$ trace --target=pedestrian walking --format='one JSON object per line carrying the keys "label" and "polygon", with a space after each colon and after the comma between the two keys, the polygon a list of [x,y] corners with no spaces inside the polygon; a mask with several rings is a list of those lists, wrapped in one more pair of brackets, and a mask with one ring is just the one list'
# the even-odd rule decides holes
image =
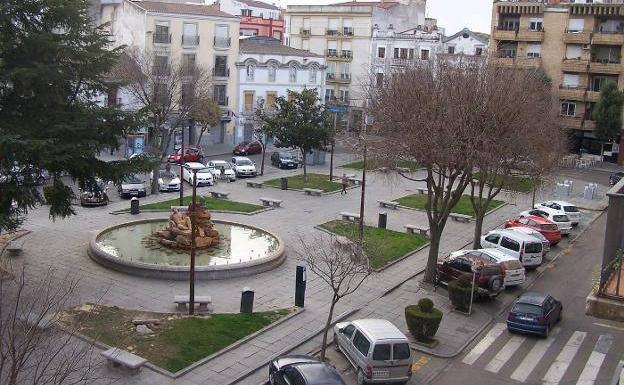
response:
{"label": "pedestrian walking", "polygon": [[347,194],[347,190],[346,189],[348,185],[348,181],[349,182],[347,177],[346,174],[343,173],[342,178],[341,176],[341,180],[342,186],[341,195],[346,194]]}

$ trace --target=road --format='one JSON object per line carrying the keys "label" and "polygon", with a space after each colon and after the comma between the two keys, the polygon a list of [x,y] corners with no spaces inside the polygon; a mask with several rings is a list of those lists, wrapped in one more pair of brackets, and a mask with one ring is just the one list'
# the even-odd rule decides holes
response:
{"label": "road", "polygon": [[465,385],[467,378],[478,379],[478,383],[486,385],[521,383],[530,384],[576,384],[580,385],[609,384],[615,369],[624,354],[624,344],[617,343],[624,340],[624,325],[584,315],[585,298],[591,289],[591,278],[598,269],[603,242],[606,215],[602,215],[578,240],[574,246],[567,249],[532,287],[532,291],[549,293],[560,299],[564,306],[563,320],[548,339],[517,334],[510,334],[505,327],[506,311],[495,319],[494,323],[466,349],[464,353],[453,360],[431,383],[443,385]]}

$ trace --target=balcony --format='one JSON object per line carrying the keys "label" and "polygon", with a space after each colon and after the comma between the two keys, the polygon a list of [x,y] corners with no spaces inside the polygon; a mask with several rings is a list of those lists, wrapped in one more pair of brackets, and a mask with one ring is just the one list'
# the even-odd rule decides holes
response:
{"label": "balcony", "polygon": [[352,60],[352,51],[344,50],[342,50],[339,54],[338,50],[334,49],[328,49],[326,52],[326,57],[327,57],[333,60],[345,61],[349,61]]}
{"label": "balcony", "polygon": [[306,29],[302,28],[301,30],[300,28],[300,35],[305,36],[310,36],[311,34],[311,29]]}
{"label": "balcony", "polygon": [[604,31],[596,31],[592,36],[592,41],[591,39],[592,44],[611,45],[624,45],[624,33],[617,31],[608,31],[602,30]]}
{"label": "balcony", "polygon": [[564,128],[571,129],[575,129],[580,130],[582,126],[583,121],[582,117],[578,116],[560,116],[560,120]]}
{"label": "balcony", "polygon": [[339,83],[343,84],[351,82],[351,78],[350,74],[346,73],[337,74],[333,73],[327,73],[326,76],[326,81],[332,83]]}
{"label": "balcony", "polygon": [[512,30],[506,29],[502,27],[496,27],[494,31],[493,38],[496,40],[515,41],[518,34],[516,30]]}
{"label": "balcony", "polygon": [[415,60],[414,59],[402,58],[394,58],[392,59],[391,60],[391,65],[394,66],[412,66],[415,64]]}
{"label": "balcony", "polygon": [[586,93],[586,101],[591,102],[596,102],[599,100],[600,96],[600,92],[599,91],[595,91],[589,90]]}
{"label": "balcony", "polygon": [[342,33],[342,35],[346,37],[350,37],[354,36],[354,32],[353,27],[344,27]]}
{"label": "balcony", "polygon": [[189,47],[198,46],[200,41],[200,39],[199,35],[182,35],[182,46]]}
{"label": "balcony", "polygon": [[326,29],[326,36],[337,36],[339,35],[339,31],[336,29]]}
{"label": "balcony", "polygon": [[214,47],[217,48],[221,48],[225,49],[230,47],[231,45],[231,38],[229,37],[214,37]]}
{"label": "balcony", "polygon": [[226,78],[230,76],[230,69],[228,68],[213,68],[212,74],[215,78],[216,77]]}
{"label": "balcony", "polygon": [[332,105],[348,105],[350,99],[347,97],[338,98],[336,97],[325,97],[325,104]]}
{"label": "balcony", "polygon": [[590,66],[589,70],[594,73],[619,74],[622,70],[622,66],[620,62],[616,60],[612,59],[611,60],[607,59],[594,59],[590,62]]}
{"label": "balcony", "polygon": [[326,80],[328,81],[332,81],[336,79],[336,74],[334,73],[326,73]]}
{"label": "balcony", "polygon": [[153,43],[156,44],[170,44],[171,42],[171,34],[167,33],[154,33],[152,37],[153,37]]}
{"label": "balcony", "polygon": [[353,56],[353,52],[350,50],[342,50],[341,53],[340,58],[347,60],[351,60]]}
{"label": "balcony", "polygon": [[517,57],[498,57],[494,59],[496,64],[507,67],[528,68],[536,68],[540,67],[541,63],[541,58]]}
{"label": "balcony", "polygon": [[562,72],[586,72],[588,67],[588,60],[579,58],[575,59],[563,59],[562,66]]}
{"label": "balcony", "polygon": [[338,53],[337,49],[327,49],[326,54],[326,56],[332,58],[336,58],[338,57]]}
{"label": "balcony", "polygon": [[544,39],[544,30],[531,30],[528,29],[524,30],[520,30],[518,35],[517,40],[521,41],[530,42],[542,42]]}
{"label": "balcony", "polygon": [[594,131],[596,126],[595,125],[595,121],[591,120],[585,120],[582,128],[585,131]]}
{"label": "balcony", "polygon": [[572,86],[560,85],[559,90],[559,95],[560,99],[569,100],[584,101],[586,93],[585,87],[577,86],[576,87]]}
{"label": "balcony", "polygon": [[591,32],[579,31],[570,31],[566,30],[566,34],[565,32],[563,38],[564,43],[569,44],[590,44],[591,36]]}

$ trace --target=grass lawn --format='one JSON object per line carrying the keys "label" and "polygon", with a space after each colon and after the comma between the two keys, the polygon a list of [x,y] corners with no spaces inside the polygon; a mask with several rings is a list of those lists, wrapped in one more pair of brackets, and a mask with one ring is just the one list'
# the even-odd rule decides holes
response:
{"label": "grass lawn", "polygon": [[[329,175],[321,174],[307,173],[308,181],[304,182],[303,174],[288,177],[288,188],[293,189],[313,188],[322,190],[326,192],[340,191],[342,187],[339,182],[329,181]],[[281,186],[281,178],[269,180],[264,182],[265,185],[280,188]]]}
{"label": "grass lawn", "polygon": [[[404,206],[422,210],[425,210],[425,207],[427,199],[427,195],[423,194],[412,194],[394,200]],[[452,210],[453,213],[469,215],[474,217],[474,212],[470,198],[468,195],[462,195],[457,205]],[[489,204],[488,211],[500,206],[505,202],[493,199]]]}
{"label": "grass lawn", "polygon": [[[75,322],[79,327],[79,332],[96,339],[108,345],[122,348],[145,358],[152,363],[172,372],[178,371],[204,358],[261,329],[291,312],[285,309],[249,314],[213,314],[203,317],[188,317],[175,314],[142,312],[98,305],[83,305],[67,312],[70,317],[65,322]],[[132,319],[160,319],[160,325],[154,328],[154,333],[146,336],[139,335],[135,330]]]}
{"label": "grass lawn", "polygon": [[[229,200],[198,196],[197,198],[198,202],[203,202],[205,207],[210,210],[216,210],[248,213],[263,209],[262,206]],[[176,198],[164,201],[139,205],[141,209],[159,210],[169,211],[171,206],[179,206],[179,197]],[[183,200],[185,205],[189,205],[192,200],[192,196],[185,196]],[[129,209],[119,210],[119,212],[129,212]]]}
{"label": "grass lawn", "polygon": [[[415,171],[419,168],[418,164],[414,161],[399,161],[395,163],[395,167],[406,168],[410,169],[411,171]],[[362,170],[364,165],[362,161],[356,161],[343,165],[340,167],[351,169]],[[373,160],[367,160],[367,170],[376,170],[383,166],[383,163]]]}
{"label": "grass lawn", "polygon": [[[534,180],[528,177],[520,176],[505,176],[504,188],[508,190],[513,191],[525,193],[531,192],[538,183]],[[476,177],[478,177],[479,172],[475,173]],[[497,178],[500,179],[501,177]]]}
{"label": "grass lawn", "polygon": [[[365,226],[364,232],[365,244],[365,251],[370,259],[371,265],[374,269],[380,268],[400,258],[406,254],[420,247],[429,242],[428,238],[421,235],[414,235],[380,228]],[[358,225],[354,223],[340,220],[334,220],[321,225],[321,227],[329,231],[338,235],[344,236],[352,240],[358,240]]]}

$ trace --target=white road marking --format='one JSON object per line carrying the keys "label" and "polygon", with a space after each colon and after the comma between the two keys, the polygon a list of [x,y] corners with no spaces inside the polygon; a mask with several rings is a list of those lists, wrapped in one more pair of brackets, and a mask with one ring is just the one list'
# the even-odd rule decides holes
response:
{"label": "white road marking", "polygon": [[557,385],[561,380],[574,357],[578,351],[585,338],[587,333],[583,332],[575,331],[561,351],[543,378],[543,385]]}
{"label": "white road marking", "polygon": [[545,339],[538,340],[520,364],[510,376],[513,379],[520,382],[525,382],[535,368],[541,360],[550,346],[555,340],[555,336],[560,332],[561,328],[557,327],[552,330],[552,331],[549,337]]}
{"label": "white road marking", "polygon": [[486,365],[485,370],[494,373],[498,373],[504,365],[513,355],[521,345],[526,339],[525,337],[521,336],[513,336],[501,349],[490,362]]}
{"label": "white road marking", "polygon": [[480,342],[465,356],[462,362],[468,365],[472,365],[502,333],[506,329],[506,325],[503,323],[496,323],[492,328]]}
{"label": "white road marking", "polygon": [[614,329],[622,331],[624,331],[624,328],[620,327],[618,327],[606,324],[596,322],[592,323],[597,326]]}
{"label": "white road marking", "polygon": [[579,385],[594,385],[600,369],[605,358],[611,346],[614,337],[610,335],[601,335],[598,340],[576,384]]}

